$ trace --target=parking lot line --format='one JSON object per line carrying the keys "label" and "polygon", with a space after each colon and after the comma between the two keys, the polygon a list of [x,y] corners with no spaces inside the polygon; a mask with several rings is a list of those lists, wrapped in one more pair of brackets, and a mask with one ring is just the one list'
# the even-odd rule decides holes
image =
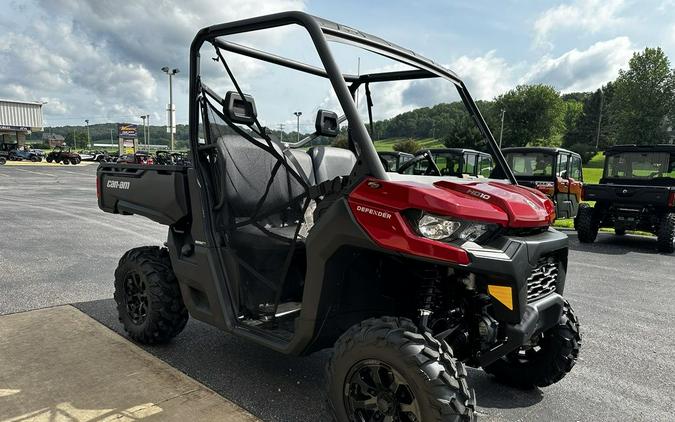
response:
{"label": "parking lot line", "polygon": [[0,420],[7,422],[32,420],[107,421],[129,421],[151,417],[155,420],[170,421],[199,421],[252,422],[258,420],[247,412],[196,381],[146,352],[71,306],[62,306],[27,312],[0,316]]}

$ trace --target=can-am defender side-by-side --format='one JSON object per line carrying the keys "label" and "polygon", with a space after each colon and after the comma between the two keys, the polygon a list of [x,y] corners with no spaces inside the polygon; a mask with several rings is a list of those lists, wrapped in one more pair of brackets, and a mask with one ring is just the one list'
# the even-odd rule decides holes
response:
{"label": "can-am defender side-by-side", "polygon": [[[334,348],[326,369],[329,401],[337,421],[466,421],[475,419],[475,395],[467,385],[465,364],[483,368],[500,380],[521,387],[546,386],[561,380],[575,364],[580,346],[579,322],[563,295],[567,262],[567,237],[549,227],[555,216],[552,202],[538,191],[518,186],[466,87],[455,74],[410,51],[363,32],[299,12],[287,12],[209,27],[199,31],[190,48],[189,128],[192,166],[101,164],[96,175],[100,208],[106,212],[143,215],[169,227],[167,248],[149,247],[131,249],[123,256],[115,273],[115,298],[121,322],[131,338],[144,343],[164,343],[181,332],[190,316],[283,353],[303,355],[325,348]],[[378,84],[390,81],[425,88],[430,80],[445,83],[459,95],[496,162],[490,179],[408,175],[385,172],[370,136]],[[264,109],[298,110],[294,104],[264,102],[276,87],[284,100],[292,93],[309,94],[305,83],[300,91],[284,90],[280,79],[261,90],[254,82],[283,72],[305,75],[326,84],[331,94],[319,91],[314,134],[294,144],[278,143],[261,123]],[[233,42],[230,36],[280,27],[309,35],[311,52],[319,55],[311,64]],[[332,48],[364,49],[406,65],[408,69],[356,74],[341,73]],[[342,122],[348,125],[348,149],[309,145],[314,138],[337,137]],[[206,83],[215,66],[225,71],[232,89],[215,88]],[[366,94],[370,125],[363,124],[353,97],[360,86]],[[252,59],[275,70],[253,74],[246,86],[239,82],[253,67],[243,66]],[[343,113],[326,110],[326,97]]]}
{"label": "can-am defender side-by-side", "polygon": [[552,199],[556,207],[556,218],[575,218],[582,200],[583,177],[582,160],[579,154],[562,148],[542,147],[514,147],[501,149],[519,184],[537,189]]}
{"label": "can-am defender side-by-side", "polygon": [[617,145],[605,151],[605,164],[603,174],[599,184],[585,185],[583,193],[584,200],[596,202],[593,207],[583,204],[574,223],[581,243],[594,243],[600,227],[614,228],[616,235],[624,235],[627,230],[637,230],[652,233],[657,236],[657,247],[660,252],[669,253],[675,252],[675,145]]}

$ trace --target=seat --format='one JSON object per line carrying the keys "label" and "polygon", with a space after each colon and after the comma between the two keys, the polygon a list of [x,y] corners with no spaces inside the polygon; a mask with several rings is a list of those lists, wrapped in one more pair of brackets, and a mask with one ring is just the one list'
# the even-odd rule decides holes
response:
{"label": "seat", "polygon": [[314,146],[307,151],[311,159],[314,171],[315,183],[319,184],[325,181],[333,179],[338,176],[348,176],[356,163],[356,157],[351,151],[346,149],[326,146]]}
{"label": "seat", "polygon": [[[292,239],[295,232],[295,226],[289,219],[284,206],[304,192],[302,184],[286,171],[284,166],[280,167],[270,185],[265,201],[261,204],[258,203],[265,193],[273,170],[278,163],[278,158],[244,138],[236,135],[226,135],[217,139],[217,145],[224,158],[225,192],[230,211],[235,220],[242,221],[252,217],[257,211],[257,215],[273,214],[261,219],[257,223],[271,233],[272,237],[251,224],[237,228],[233,233],[233,240],[240,245],[276,248],[282,246],[287,247],[289,243],[282,239]],[[314,172],[309,155],[302,150],[286,151],[296,159],[287,162],[301,174],[309,179],[309,183],[314,183]],[[278,153],[283,155],[282,147],[273,141],[272,146]],[[259,141],[266,144],[264,140]]]}

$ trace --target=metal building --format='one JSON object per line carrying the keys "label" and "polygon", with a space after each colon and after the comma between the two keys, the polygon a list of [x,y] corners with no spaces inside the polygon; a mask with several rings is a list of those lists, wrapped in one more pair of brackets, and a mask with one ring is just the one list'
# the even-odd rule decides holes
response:
{"label": "metal building", "polygon": [[42,109],[43,103],[8,100],[0,99],[0,143],[14,143],[23,144],[27,135],[33,131],[43,131],[43,116]]}

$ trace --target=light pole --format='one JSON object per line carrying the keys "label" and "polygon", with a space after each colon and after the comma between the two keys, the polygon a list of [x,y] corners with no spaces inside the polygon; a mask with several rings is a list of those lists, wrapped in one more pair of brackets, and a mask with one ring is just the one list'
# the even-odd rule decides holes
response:
{"label": "light pole", "polygon": [[502,141],[504,124],[505,110],[506,109],[502,109],[501,118],[501,125],[499,141],[499,147],[501,150],[502,146]]}
{"label": "light pole", "polygon": [[146,118],[149,116],[147,115],[141,115],[140,118],[141,118],[143,122],[144,138],[144,143],[146,146],[146,148],[148,143],[147,140],[147,135]]}
{"label": "light pole", "polygon": [[147,121],[147,145],[149,148],[150,140],[150,114],[146,115]]}
{"label": "light pole", "polygon": [[91,145],[90,133],[89,128],[89,120],[87,119],[85,119],[85,121],[87,129],[87,146],[90,147]]}
{"label": "light pole", "polygon": [[297,141],[298,143],[300,139],[299,126],[299,119],[302,114],[303,113],[299,111],[292,113],[296,116],[297,120],[297,130],[296,128],[297,136]]}
{"label": "light pole", "polygon": [[602,114],[603,110],[604,96],[604,92],[601,86],[600,91],[600,100],[599,113],[597,129],[596,138],[596,152],[599,148],[599,142],[601,126]]}
{"label": "light pole", "polygon": [[172,96],[172,77],[180,71],[176,68],[170,70],[169,67],[164,66],[161,70],[167,74],[169,78],[169,103],[167,107],[167,114],[168,126],[167,130],[170,134],[171,145],[170,146],[172,151],[174,150],[175,132],[175,107],[173,103]]}

